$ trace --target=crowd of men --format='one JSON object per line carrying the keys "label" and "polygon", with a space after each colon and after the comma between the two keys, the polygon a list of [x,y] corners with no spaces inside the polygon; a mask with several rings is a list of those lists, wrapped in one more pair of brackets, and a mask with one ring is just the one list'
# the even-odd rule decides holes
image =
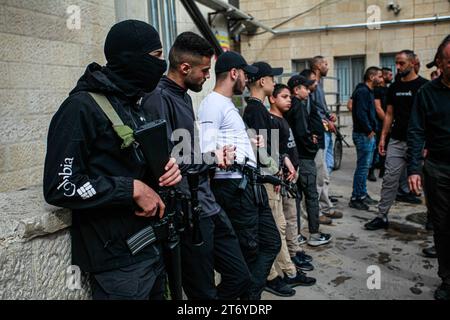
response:
{"label": "crowd of men", "polygon": [[[392,70],[388,68],[371,67],[366,70],[363,83],[357,86],[348,105],[353,117],[353,138],[357,153],[357,163],[353,183],[353,193],[349,206],[358,210],[369,210],[370,205],[377,205],[378,215],[364,226],[371,231],[389,228],[388,214],[395,200],[416,204],[422,203],[418,197],[424,190],[428,209],[426,229],[434,231],[435,246],[422,250],[427,257],[438,258],[439,274],[443,282],[435,293],[435,299],[449,299],[449,258],[448,254],[450,229],[448,215],[450,211],[449,200],[449,181],[450,150],[449,137],[450,127],[446,121],[450,116],[449,71],[450,36],[447,36],[438,48],[435,58],[427,67],[437,69],[432,72],[430,82],[419,75],[420,65],[419,57],[412,50],[403,50],[396,54],[397,74],[393,83]],[[367,192],[367,180],[376,181],[373,170],[378,166],[383,179],[380,202],[373,200]],[[421,187],[424,176],[424,188]]]}
{"label": "crowd of men", "polygon": [[[310,61],[311,68],[289,79],[288,84],[275,84],[275,78],[283,73],[283,68],[274,68],[264,61],[249,65],[239,53],[227,52],[218,56],[215,68],[216,82],[213,91],[204,98],[196,113],[188,90],[200,93],[209,77],[214,50],[207,41],[195,33],[187,32],[180,34],[170,50],[168,72],[158,32],[150,24],[129,19],[112,27],[105,41],[106,67],[92,63],[51,121],[44,175],[44,193],[46,201],[55,205],[72,209],[72,262],[90,275],[93,299],[164,299],[166,295],[166,268],[163,249],[170,237],[163,232],[149,242],[139,243],[147,234],[140,230],[159,230],[170,205],[162,195],[164,190],[175,189],[181,199],[199,200],[198,225],[189,223],[180,231],[181,277],[184,292],[190,300],[236,299],[259,300],[264,289],[285,298],[294,295],[296,286],[313,286],[317,280],[304,273],[314,269],[313,258],[302,249],[303,243],[315,247],[329,244],[333,236],[320,231],[320,225],[342,217],[329,193],[336,116],[328,110],[322,81],[328,71],[327,60],[319,55]],[[443,283],[439,297],[448,296],[450,281],[447,247],[450,232],[448,224],[450,164],[449,128],[441,128],[449,118],[450,44],[448,38],[437,52],[436,63],[442,75],[428,85],[410,69],[417,57],[405,50],[398,55],[399,79],[388,89],[383,130],[378,129],[383,118],[376,119],[376,101],[372,90],[382,84],[381,70],[369,67],[362,85],[353,94],[354,140],[359,155],[351,206],[360,210],[374,204],[365,187],[373,157],[376,133],[380,132],[379,147],[381,155],[385,154],[387,135],[391,134],[386,161],[380,215],[365,227],[374,230],[388,225],[387,213],[394,200],[400,177],[407,163],[411,192],[419,192],[421,187],[420,154],[425,144],[427,152],[425,184],[431,220],[434,226],[437,251]],[[161,177],[154,177],[149,170],[150,159],[133,137],[133,133],[155,120],[165,120],[171,156]],[[305,203],[309,233],[308,239],[300,233],[300,210],[302,198]],[[242,117],[232,98],[241,95],[247,87],[250,93]],[[403,121],[409,120],[413,98],[418,95],[409,128]],[[197,175],[198,187],[194,190],[191,185],[192,171]],[[216,283],[215,271],[221,275],[220,282]],[[202,241],[194,241],[199,230]],[[138,241],[139,249],[129,244]]]}

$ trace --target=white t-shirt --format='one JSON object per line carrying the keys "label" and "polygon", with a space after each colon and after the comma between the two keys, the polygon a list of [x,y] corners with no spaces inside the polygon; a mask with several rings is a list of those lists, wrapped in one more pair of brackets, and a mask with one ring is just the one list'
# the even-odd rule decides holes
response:
{"label": "white t-shirt", "polygon": [[[230,98],[224,96],[216,92],[212,92],[201,102],[198,112],[198,117],[201,153],[205,153],[215,151],[227,145],[232,145],[236,146],[237,163],[244,164],[245,158],[249,158],[249,164],[256,167],[256,158],[249,138],[246,129],[244,122],[237,109]],[[223,170],[217,169],[215,179],[237,179],[243,177],[238,172],[228,172]]]}

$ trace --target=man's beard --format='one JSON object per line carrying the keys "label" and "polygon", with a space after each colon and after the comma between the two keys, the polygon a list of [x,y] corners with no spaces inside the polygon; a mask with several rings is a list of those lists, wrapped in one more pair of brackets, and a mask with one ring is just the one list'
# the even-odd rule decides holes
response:
{"label": "man's beard", "polygon": [[192,82],[187,79],[186,80],[186,87],[190,90],[197,93],[201,92],[203,90],[203,86],[206,81],[202,81],[202,83],[200,84],[193,82]]}
{"label": "man's beard", "polygon": [[406,77],[414,70],[413,67],[411,67],[403,71],[399,71],[398,73],[401,78],[405,78]]}
{"label": "man's beard", "polygon": [[241,79],[239,76],[233,87],[233,94],[236,95],[242,95],[245,89],[245,85],[243,86],[241,86]]}

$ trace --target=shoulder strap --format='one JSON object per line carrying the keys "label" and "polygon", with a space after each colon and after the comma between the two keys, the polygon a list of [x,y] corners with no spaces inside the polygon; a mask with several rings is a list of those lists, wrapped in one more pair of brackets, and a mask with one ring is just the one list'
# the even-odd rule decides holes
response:
{"label": "shoulder strap", "polygon": [[88,92],[105,114],[112,124],[114,130],[117,134],[123,141],[121,148],[123,149],[127,148],[132,145],[135,141],[134,136],[134,132],[129,126],[125,125],[117,113],[108,99],[104,95],[96,93]]}

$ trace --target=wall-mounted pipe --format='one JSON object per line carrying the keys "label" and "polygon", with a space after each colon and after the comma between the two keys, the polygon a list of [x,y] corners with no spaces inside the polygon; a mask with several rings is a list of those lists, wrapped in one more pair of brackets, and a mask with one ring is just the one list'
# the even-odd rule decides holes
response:
{"label": "wall-mounted pipe", "polygon": [[441,16],[435,15],[437,16],[424,18],[406,19],[398,20],[384,21],[369,23],[350,24],[338,25],[321,26],[317,27],[303,28],[283,29],[279,30],[273,30],[273,35],[284,35],[294,33],[299,33],[318,32],[336,30],[356,29],[365,28],[371,28],[375,29],[379,26],[380,27],[404,25],[411,25],[429,23],[435,23],[447,21],[450,21],[450,16]]}
{"label": "wall-mounted pipe", "polygon": [[195,0],[198,2],[214,10],[221,11],[228,15],[231,15],[237,19],[241,20],[245,24],[250,24],[271,33],[276,36],[297,33],[304,33],[352,29],[371,28],[375,29],[379,26],[381,27],[386,26],[409,25],[429,23],[437,23],[446,21],[450,21],[450,15],[442,16],[437,15],[432,17],[384,21],[368,23],[349,24],[337,25],[330,25],[302,28],[280,29],[274,29],[262,23],[243,11],[221,0]]}

